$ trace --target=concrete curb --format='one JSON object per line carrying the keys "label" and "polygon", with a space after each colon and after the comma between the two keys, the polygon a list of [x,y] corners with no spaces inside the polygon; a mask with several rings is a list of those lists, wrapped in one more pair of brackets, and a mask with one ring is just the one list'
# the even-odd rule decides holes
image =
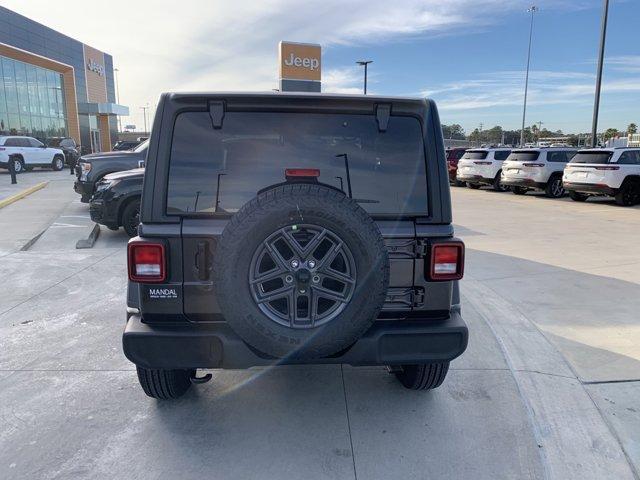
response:
{"label": "concrete curb", "polygon": [[5,207],[43,188],[47,186],[49,182],[45,181],[37,184],[7,198],[0,200],[0,209]]}
{"label": "concrete curb", "polygon": [[587,392],[560,352],[555,348],[537,327],[514,306],[478,280],[465,280],[462,292],[465,299],[470,302],[495,336],[515,380],[530,420],[545,470],[545,479],[599,479],[603,478],[634,479],[633,467],[624,448]]}
{"label": "concrete curb", "polygon": [[89,234],[89,236],[85,239],[81,239],[77,241],[76,245],[76,249],[85,249],[93,247],[100,234],[100,226],[96,223]]}

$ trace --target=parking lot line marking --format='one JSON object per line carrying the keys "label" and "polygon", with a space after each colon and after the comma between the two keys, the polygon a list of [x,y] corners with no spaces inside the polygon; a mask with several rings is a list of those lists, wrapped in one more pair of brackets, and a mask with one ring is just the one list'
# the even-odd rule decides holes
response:
{"label": "parking lot line marking", "polygon": [[7,198],[0,200],[0,209],[5,207],[43,188],[47,186],[49,182],[45,181],[37,184]]}

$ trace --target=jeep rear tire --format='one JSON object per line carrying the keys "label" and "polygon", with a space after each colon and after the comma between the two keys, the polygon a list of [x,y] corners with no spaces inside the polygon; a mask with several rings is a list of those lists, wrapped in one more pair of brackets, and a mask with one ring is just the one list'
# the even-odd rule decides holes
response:
{"label": "jeep rear tire", "polygon": [[480,189],[481,185],[480,184],[467,182],[466,185],[468,188],[473,189]]}
{"label": "jeep rear tire", "polygon": [[314,359],[334,354],[351,346],[375,321],[385,299],[389,281],[389,259],[378,228],[367,212],[341,191],[320,184],[302,183],[277,186],[262,192],[238,211],[224,229],[215,251],[213,262],[214,286],[222,313],[231,328],[246,342],[260,352],[278,358]]}
{"label": "jeep rear tire", "polygon": [[510,188],[512,192],[517,195],[524,195],[527,193],[528,189],[525,187],[518,186],[514,186]]}
{"label": "jeep rear tire", "polygon": [[139,383],[148,397],[164,400],[180,398],[191,386],[191,378],[196,370],[173,370],[151,369],[136,366]]}
{"label": "jeep rear tire", "polygon": [[394,372],[396,377],[405,388],[413,390],[425,390],[434,389],[440,386],[443,382],[448,372],[449,366],[449,362],[443,363],[424,364],[412,365],[403,365],[400,370]]}

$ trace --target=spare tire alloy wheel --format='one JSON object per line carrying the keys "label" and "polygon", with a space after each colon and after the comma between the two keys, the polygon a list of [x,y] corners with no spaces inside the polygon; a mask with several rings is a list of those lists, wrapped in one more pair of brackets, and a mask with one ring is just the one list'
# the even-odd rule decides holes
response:
{"label": "spare tire alloy wheel", "polygon": [[388,286],[389,268],[387,252],[376,224],[358,204],[337,190],[317,184],[297,184],[275,187],[262,193],[234,215],[221,236],[214,255],[214,283],[223,315],[233,330],[247,343],[261,352],[274,357],[316,358],[336,353],[352,345],[373,323],[382,307]]}
{"label": "spare tire alloy wheel", "polygon": [[332,320],[346,307],[354,292],[356,280],[355,262],[349,248],[337,234],[323,227],[306,224],[301,225],[293,224],[277,230],[259,245],[252,259],[249,279],[254,300],[262,312],[272,321],[291,328],[314,328]]}

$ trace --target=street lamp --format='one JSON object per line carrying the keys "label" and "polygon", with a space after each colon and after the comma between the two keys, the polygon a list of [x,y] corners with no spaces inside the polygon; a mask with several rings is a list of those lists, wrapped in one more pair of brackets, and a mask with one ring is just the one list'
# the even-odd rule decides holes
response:
{"label": "street lamp", "polygon": [[146,134],[148,133],[147,128],[147,115],[146,115],[148,108],[149,110],[149,105],[147,104],[146,106],[140,107],[143,111],[144,125],[144,133]]}
{"label": "street lamp", "polygon": [[[119,99],[119,89],[118,74],[119,70],[118,68],[114,68],[115,78],[115,84],[116,102],[118,105],[120,104]],[[121,133],[122,130],[121,123],[121,117],[122,116],[118,115],[118,129]]]}
{"label": "street lamp", "polygon": [[522,128],[521,131],[520,146],[524,146],[524,134],[526,114],[527,99],[528,89],[528,85],[530,62],[531,53],[532,37],[533,27],[534,15],[539,9],[533,4],[526,12],[531,13],[530,30],[528,49],[527,61],[525,83],[525,88],[523,110]]}
{"label": "street lamp", "polygon": [[374,61],[368,60],[364,60],[366,61],[357,61],[356,64],[357,64],[364,67],[364,93],[366,96],[367,92],[367,70],[368,64],[372,63]]}
{"label": "street lamp", "polygon": [[597,74],[593,116],[592,125],[592,147],[597,147],[597,132],[599,109],[600,98],[603,69],[604,55],[607,24],[608,16],[609,0],[603,0],[603,9],[601,23],[601,29],[599,53],[598,61]]}

